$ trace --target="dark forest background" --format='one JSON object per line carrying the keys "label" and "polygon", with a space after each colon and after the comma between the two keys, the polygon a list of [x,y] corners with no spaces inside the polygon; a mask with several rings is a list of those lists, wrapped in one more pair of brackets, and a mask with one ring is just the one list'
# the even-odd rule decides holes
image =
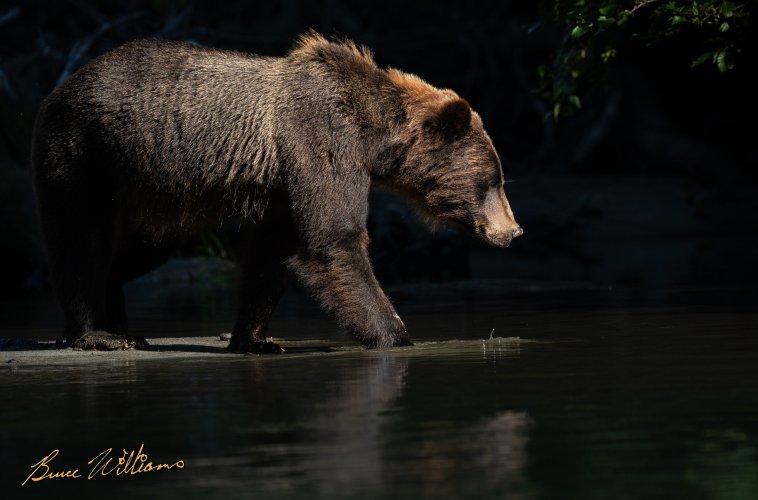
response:
{"label": "dark forest background", "polygon": [[[480,113],[505,165],[508,196],[525,234],[506,251],[487,248],[451,231],[430,232],[401,201],[377,193],[371,208],[372,257],[382,282],[505,279],[523,283],[576,283],[662,287],[683,284],[752,283],[758,276],[755,261],[758,199],[756,131],[756,88],[752,3],[700,2],[719,9],[705,24],[737,7],[741,24],[725,31],[721,20],[712,35],[694,20],[688,24],[661,10],[665,29],[642,9],[664,8],[664,2],[532,2],[390,1],[369,3],[332,0],[264,2],[230,1],[2,1],[0,7],[0,261],[4,266],[1,288],[6,292],[46,286],[46,272],[29,171],[30,137],[37,106],[53,87],[93,57],[136,37],[160,37],[275,56],[284,55],[299,34],[312,28],[327,36],[348,37],[373,49],[377,63],[415,73],[437,86],[453,88]],[[187,243],[179,254],[231,257],[230,234],[203,234]],[[735,33],[725,58],[707,46]],[[630,28],[621,27],[619,12],[637,8]],[[559,78],[568,71],[574,79],[566,92]],[[600,44],[597,58],[584,57],[593,43]],[[667,2],[675,7],[699,2]],[[669,33],[668,29],[680,23],[684,29]]]}

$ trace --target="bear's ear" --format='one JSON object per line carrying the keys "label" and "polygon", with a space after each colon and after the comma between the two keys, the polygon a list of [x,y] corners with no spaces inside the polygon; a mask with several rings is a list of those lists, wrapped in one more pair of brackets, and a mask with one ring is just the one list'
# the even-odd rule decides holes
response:
{"label": "bear's ear", "polygon": [[433,110],[430,117],[424,123],[424,127],[427,132],[437,135],[449,140],[458,139],[467,133],[470,127],[471,119],[471,109],[468,103],[465,99],[457,97],[444,102]]}

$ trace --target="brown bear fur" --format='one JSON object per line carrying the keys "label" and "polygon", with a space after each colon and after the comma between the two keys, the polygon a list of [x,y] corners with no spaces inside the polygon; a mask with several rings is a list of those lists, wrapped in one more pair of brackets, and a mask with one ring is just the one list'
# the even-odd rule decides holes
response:
{"label": "brown bear fur", "polygon": [[55,90],[43,102],[36,121],[32,157],[36,188],[55,290],[66,319],[65,338],[70,345],[99,348],[124,344],[126,325],[122,284],[164,262],[176,240],[186,234],[232,222],[252,228],[251,243],[241,262],[243,269],[239,313],[229,348],[236,351],[277,351],[278,347],[265,343],[266,326],[291,273],[297,276],[357,339],[370,348],[411,344],[406,329],[375,278],[368,258],[366,225],[369,189],[376,187],[396,193],[408,200],[433,224],[455,224],[490,243],[503,247],[520,234],[503,191],[500,161],[478,115],[453,91],[436,89],[415,76],[377,67],[369,51],[348,41],[330,42],[313,32],[304,36],[285,58],[263,57],[168,41],[146,40],[131,42],[93,60]]}

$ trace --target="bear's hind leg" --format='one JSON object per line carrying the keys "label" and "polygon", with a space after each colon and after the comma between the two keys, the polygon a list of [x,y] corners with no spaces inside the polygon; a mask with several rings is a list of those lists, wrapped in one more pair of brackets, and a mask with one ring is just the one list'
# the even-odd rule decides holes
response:
{"label": "bear's hind leg", "polygon": [[106,309],[106,284],[108,272],[107,251],[102,235],[86,234],[82,231],[66,231],[66,227],[46,228],[46,235],[52,284],[65,319],[64,337],[67,344],[71,345],[87,333],[104,331],[109,327]]}
{"label": "bear's hind leg", "polygon": [[[117,350],[146,347],[147,343],[143,338],[126,335],[126,331],[120,331],[108,313],[114,311],[114,304],[109,304],[118,294],[123,302],[120,286],[116,291],[107,283],[109,254],[106,237],[90,234],[86,236],[80,235],[77,239],[83,243],[75,244],[61,252],[51,252],[51,267],[53,282],[66,322],[64,333],[67,346],[87,350]],[[120,312],[118,316],[123,316],[124,323],[126,315]],[[116,308],[123,307],[122,301]]]}
{"label": "bear's hind leg", "polygon": [[60,344],[65,339],[66,346],[90,350],[112,350],[146,346],[145,340],[112,333],[107,309],[108,281],[112,256],[115,221],[114,213],[105,196],[93,196],[88,193],[66,191],[53,187],[38,185],[40,211],[49,260],[52,284],[65,318],[65,326]]}
{"label": "bear's hind leg", "polygon": [[[72,339],[67,338],[67,342],[70,347],[86,350],[99,350],[103,351],[118,350],[123,350],[135,348],[139,349],[148,347],[149,343],[142,337],[127,334],[128,327],[125,309],[125,300],[121,281],[114,278],[111,273],[106,284],[105,299],[105,320],[101,320],[90,329],[84,329],[84,333],[77,337]],[[99,327],[105,323],[105,327]]]}
{"label": "bear's hind leg", "polygon": [[108,279],[106,298],[107,330],[97,330],[86,332],[81,336],[69,342],[70,347],[86,350],[99,350],[103,351],[118,350],[123,350],[135,348],[139,349],[149,347],[147,341],[142,337],[127,334],[128,329],[125,308],[125,302],[122,287],[119,282],[112,282],[112,278]]}

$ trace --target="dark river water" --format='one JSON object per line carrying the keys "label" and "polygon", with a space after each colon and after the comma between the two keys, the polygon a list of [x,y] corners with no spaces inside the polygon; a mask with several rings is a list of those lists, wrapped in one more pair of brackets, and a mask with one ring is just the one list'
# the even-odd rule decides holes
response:
{"label": "dark river water", "polygon": [[[0,366],[0,498],[393,498],[690,498],[758,499],[758,309],[752,289],[643,291],[624,290],[503,290],[496,284],[484,284],[397,289],[392,295],[417,345],[411,348],[369,353],[358,348],[312,306],[296,295],[286,299],[272,324],[271,335],[297,341],[287,355],[243,356],[209,352],[207,356],[38,366],[7,362]],[[229,329],[233,308],[228,291],[214,288],[175,291],[139,286],[129,290],[134,329],[148,337],[216,335]],[[58,315],[48,298],[10,300],[3,306],[0,336],[51,339],[57,334]],[[109,447],[116,458],[141,446],[154,463],[184,462],[184,468],[87,480],[88,460]],[[36,461],[58,448],[54,470],[80,469],[84,478],[48,480],[21,486]]]}

